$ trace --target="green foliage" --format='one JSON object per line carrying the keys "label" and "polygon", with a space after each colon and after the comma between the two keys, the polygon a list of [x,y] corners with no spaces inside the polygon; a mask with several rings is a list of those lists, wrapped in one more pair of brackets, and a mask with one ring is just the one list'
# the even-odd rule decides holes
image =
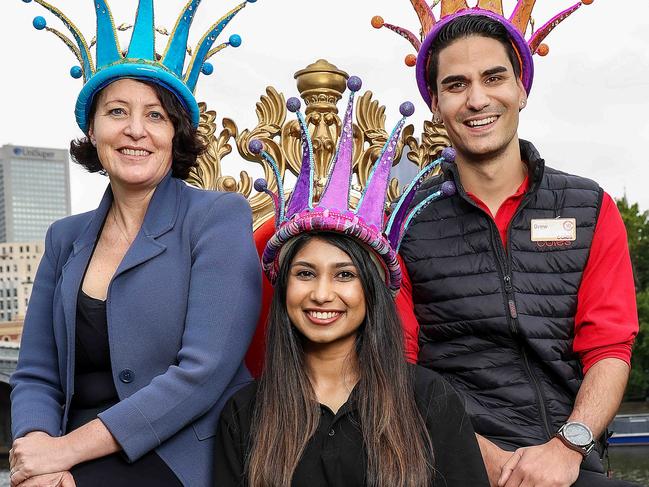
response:
{"label": "green foliage", "polygon": [[638,312],[640,323],[640,330],[634,344],[632,363],[632,369],[625,395],[626,399],[631,399],[642,400],[649,397],[649,290],[645,290],[637,294]]}
{"label": "green foliage", "polygon": [[627,230],[627,235],[636,284],[636,289],[640,292],[649,288],[649,211],[641,212],[637,203],[630,205],[625,196],[616,202]]}
{"label": "green foliage", "polygon": [[632,361],[632,370],[627,389],[625,399],[643,399],[649,397],[649,211],[641,212],[637,203],[630,205],[626,196],[616,202],[626,227],[629,247],[634,273],[637,295],[638,314],[640,325],[640,329],[634,345]]}

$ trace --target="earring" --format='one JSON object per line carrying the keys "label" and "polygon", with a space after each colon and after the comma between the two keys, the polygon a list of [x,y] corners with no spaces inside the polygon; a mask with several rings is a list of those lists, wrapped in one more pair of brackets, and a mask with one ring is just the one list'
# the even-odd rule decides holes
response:
{"label": "earring", "polygon": [[523,109],[526,105],[526,99],[522,99],[524,100],[521,100],[520,104],[520,108]]}
{"label": "earring", "polygon": [[437,113],[435,112],[433,112],[432,120],[433,124],[438,125],[442,124],[443,123],[441,119]]}

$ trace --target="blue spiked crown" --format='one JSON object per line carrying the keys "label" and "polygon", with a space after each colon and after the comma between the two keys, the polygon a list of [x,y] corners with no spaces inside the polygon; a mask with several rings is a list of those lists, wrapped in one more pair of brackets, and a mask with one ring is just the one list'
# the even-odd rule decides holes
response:
{"label": "blue spiked crown", "polygon": [[[135,22],[128,50],[121,51],[112,14],[106,0],[93,0],[97,22],[96,47],[96,64],[92,58],[89,45],[80,31],[60,10],[43,0],[33,0],[58,17],[71,33],[74,41],[59,31],[48,26],[46,20],[41,16],[34,17],[33,26],[38,30],[46,30],[56,35],[75,55],[80,65],[72,68],[69,73],[75,78],[83,77],[84,85],[78,97],[75,110],[76,121],[85,134],[89,127],[89,112],[94,96],[107,85],[119,79],[129,78],[153,82],[164,87],[175,95],[186,109],[194,126],[198,126],[200,116],[198,104],[193,94],[200,73],[208,75],[214,71],[212,65],[205,61],[227,46],[238,47],[241,43],[241,36],[231,35],[228,41],[212,47],[215,41],[232,18],[249,3],[253,3],[257,0],[247,0],[235,7],[212,25],[202,37],[193,52],[187,48],[189,31],[194,17],[201,0],[189,0],[180,13],[163,55],[157,55],[155,48],[155,33],[153,0],[139,0]],[[183,74],[187,52],[192,56],[188,66]],[[22,0],[29,4],[32,0]]]}

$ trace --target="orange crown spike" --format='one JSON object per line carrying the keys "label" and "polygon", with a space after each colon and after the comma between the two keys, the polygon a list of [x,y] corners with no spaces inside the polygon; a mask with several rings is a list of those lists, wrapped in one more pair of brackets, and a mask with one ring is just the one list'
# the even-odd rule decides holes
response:
{"label": "orange crown spike", "polygon": [[419,18],[421,26],[421,36],[422,40],[430,31],[436,22],[436,20],[431,8],[424,0],[410,0],[413,7],[415,11]]}
{"label": "orange crown spike", "polygon": [[441,18],[451,15],[455,13],[460,10],[469,8],[466,0],[441,0]]}
{"label": "orange crown spike", "polygon": [[521,33],[525,34],[526,30],[531,18],[532,11],[534,7],[536,0],[519,0],[509,20]]}
{"label": "orange crown spike", "polygon": [[491,11],[499,15],[503,16],[503,7],[502,0],[479,0],[477,6],[479,8]]}
{"label": "orange crown spike", "polygon": [[528,42],[531,52],[535,53],[542,42],[555,27],[573,13],[581,7],[581,2],[579,2],[554,17],[536,31]]}

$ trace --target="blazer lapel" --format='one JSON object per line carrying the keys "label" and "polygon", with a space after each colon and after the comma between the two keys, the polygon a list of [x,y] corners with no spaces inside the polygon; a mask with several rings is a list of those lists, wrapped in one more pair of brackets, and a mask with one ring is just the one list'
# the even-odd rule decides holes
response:
{"label": "blazer lapel", "polygon": [[171,170],[158,185],[148,206],[142,226],[131,246],[118,267],[113,279],[133,268],[161,254],[166,248],[165,244],[159,243],[156,239],[173,228],[177,217],[179,207],[181,186],[183,182],[171,177]]}
{"label": "blazer lapel", "polygon": [[[74,242],[72,247],[72,251],[62,269],[61,288],[61,297],[64,314],[66,330],[68,364],[74,364],[73,356],[74,352],[77,301],[82,279],[85,273],[96,240],[113,200],[112,192],[109,185],[106,190],[99,206],[95,211],[91,219]],[[73,368],[69,366],[67,376],[69,385],[73,372]]]}

